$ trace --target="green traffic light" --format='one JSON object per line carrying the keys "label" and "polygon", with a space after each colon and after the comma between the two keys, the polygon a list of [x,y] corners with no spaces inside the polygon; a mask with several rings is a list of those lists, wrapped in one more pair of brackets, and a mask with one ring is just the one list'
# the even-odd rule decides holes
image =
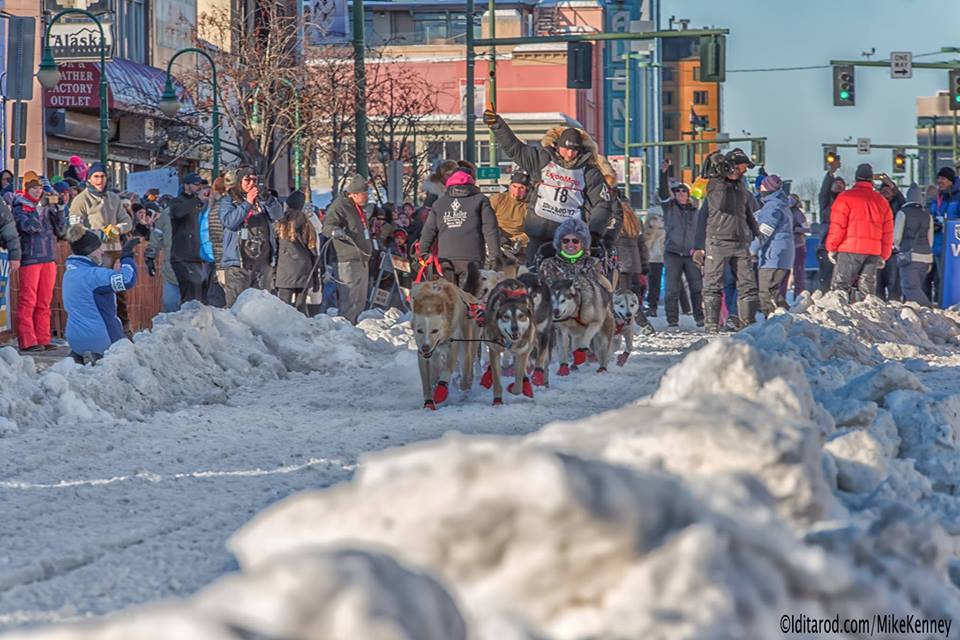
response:
{"label": "green traffic light", "polygon": [[956,95],[955,97],[955,101],[959,103],[960,103],[960,95]]}
{"label": "green traffic light", "polygon": [[[848,91],[841,91],[839,95],[841,99],[845,100],[849,98],[849,94],[850,95]],[[960,101],[960,96],[958,96],[958,101]]]}

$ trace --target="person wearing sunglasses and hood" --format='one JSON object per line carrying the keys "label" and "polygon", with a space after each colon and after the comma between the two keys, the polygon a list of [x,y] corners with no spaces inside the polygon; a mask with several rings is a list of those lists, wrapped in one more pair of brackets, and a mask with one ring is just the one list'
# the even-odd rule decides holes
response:
{"label": "person wearing sunglasses and hood", "polygon": [[547,286],[566,279],[574,279],[578,277],[586,277],[599,281],[607,290],[612,290],[612,286],[604,274],[600,259],[590,256],[591,235],[589,227],[582,220],[571,218],[560,224],[555,231],[553,245],[557,254],[542,261],[539,270],[540,277]]}

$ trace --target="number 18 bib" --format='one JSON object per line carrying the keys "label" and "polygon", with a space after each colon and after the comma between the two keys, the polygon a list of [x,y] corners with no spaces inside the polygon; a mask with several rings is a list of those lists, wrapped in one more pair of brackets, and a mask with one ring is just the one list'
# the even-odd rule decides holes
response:
{"label": "number 18 bib", "polygon": [[570,218],[583,218],[584,193],[586,188],[585,179],[585,173],[582,168],[568,169],[552,162],[541,170],[541,181],[538,186],[537,202],[534,209],[536,214],[542,218],[557,222],[561,222]]}

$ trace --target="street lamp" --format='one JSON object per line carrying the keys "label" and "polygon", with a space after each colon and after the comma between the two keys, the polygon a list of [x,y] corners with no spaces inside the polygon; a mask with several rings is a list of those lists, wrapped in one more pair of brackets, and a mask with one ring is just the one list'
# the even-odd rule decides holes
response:
{"label": "street lamp", "polygon": [[42,59],[37,72],[37,77],[41,85],[46,89],[50,90],[56,87],[60,80],[61,75],[49,43],[51,29],[58,20],[67,15],[82,15],[88,18],[97,26],[100,33],[100,79],[99,83],[100,139],[100,162],[106,166],[108,154],[108,133],[109,129],[108,108],[108,85],[106,67],[106,41],[102,24],[96,15],[86,10],[69,8],[55,14],[47,25],[44,33]]}
{"label": "street lamp", "polygon": [[179,112],[181,105],[173,85],[171,72],[173,63],[180,55],[188,53],[196,53],[206,58],[210,64],[212,72],[212,87],[213,99],[211,120],[212,126],[212,179],[219,177],[220,157],[221,151],[218,100],[218,91],[217,70],[213,59],[206,51],[193,47],[178,50],[170,59],[167,66],[165,87],[160,99],[158,107],[165,116],[172,119]]}

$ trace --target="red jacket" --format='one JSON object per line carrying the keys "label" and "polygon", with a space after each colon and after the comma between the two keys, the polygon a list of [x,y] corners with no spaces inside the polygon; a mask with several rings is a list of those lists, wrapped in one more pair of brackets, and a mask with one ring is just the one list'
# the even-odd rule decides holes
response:
{"label": "red jacket", "polygon": [[879,256],[885,260],[889,259],[892,251],[893,231],[893,218],[890,206],[884,197],[875,191],[871,182],[858,181],[852,188],[840,194],[836,199],[831,209],[829,229],[825,244],[828,252],[843,252]]}

